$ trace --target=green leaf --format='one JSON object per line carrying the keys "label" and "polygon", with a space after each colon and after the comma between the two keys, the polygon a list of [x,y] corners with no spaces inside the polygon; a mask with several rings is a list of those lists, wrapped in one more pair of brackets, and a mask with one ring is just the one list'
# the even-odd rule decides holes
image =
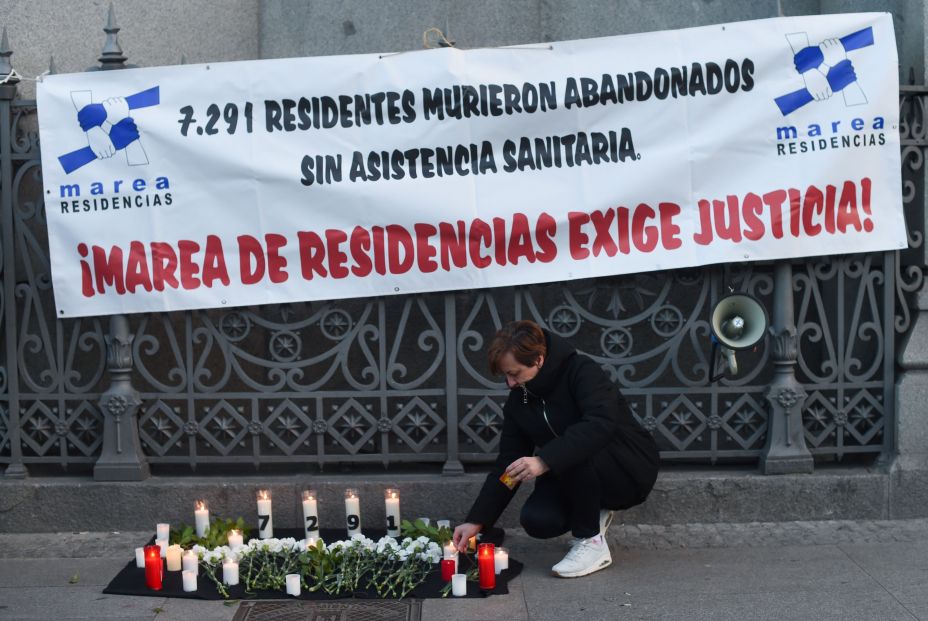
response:
{"label": "green leaf", "polygon": [[227,607],[231,607],[236,605],[240,602],[237,600],[224,600],[223,605]]}
{"label": "green leaf", "polygon": [[160,607],[155,607],[157,608],[153,608],[152,610],[156,615],[161,613],[164,612],[165,609],[164,609]]}
{"label": "green leaf", "polygon": [[71,576],[69,580],[68,579],[69,584],[74,584],[78,583],[79,579],[79,575],[80,574],[76,573],[75,574]]}

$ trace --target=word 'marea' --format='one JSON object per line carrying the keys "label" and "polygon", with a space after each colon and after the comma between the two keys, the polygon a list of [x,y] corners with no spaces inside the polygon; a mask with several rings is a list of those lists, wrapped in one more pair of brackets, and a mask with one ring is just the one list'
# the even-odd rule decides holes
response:
{"label": "word 'marea'", "polygon": [[[680,230],[681,206],[671,202],[616,207],[589,212],[570,211],[562,222],[545,212],[531,216],[518,212],[507,217],[428,223],[298,231],[290,236],[274,233],[262,236],[239,235],[234,242],[209,234],[203,241],[151,242],[131,241],[127,247],[77,244],[84,297],[114,293],[120,295],[175,289],[190,290],[232,284],[228,262],[237,263],[237,272],[231,272],[242,285],[286,282],[297,273],[302,280],[360,278],[376,275],[400,275],[415,270],[423,274],[500,266],[553,262],[564,251],[575,261],[622,255],[679,251],[687,241],[697,245],[740,243],[761,240],[873,231],[870,203],[871,181],[867,178],[834,186],[780,189],[764,193],[700,198],[688,220],[694,230]],[[295,246],[298,265],[290,265],[283,250]],[[235,251],[227,253],[226,246],[235,243]],[[559,225],[566,229],[559,237]]]}

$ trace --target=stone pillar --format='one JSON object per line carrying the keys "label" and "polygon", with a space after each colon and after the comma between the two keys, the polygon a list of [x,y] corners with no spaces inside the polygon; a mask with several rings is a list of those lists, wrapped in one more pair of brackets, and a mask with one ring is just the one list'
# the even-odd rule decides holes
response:
{"label": "stone pillar", "polygon": [[760,470],[766,474],[811,473],[814,469],[812,456],[805,443],[801,409],[807,395],[795,376],[795,367],[798,357],[798,340],[794,317],[794,305],[792,283],[792,265],[787,261],[779,261],[775,267],[774,303],[772,324],[770,328],[772,352],[771,357],[775,366],[774,378],[764,394],[770,404],[766,445],[760,461]]}

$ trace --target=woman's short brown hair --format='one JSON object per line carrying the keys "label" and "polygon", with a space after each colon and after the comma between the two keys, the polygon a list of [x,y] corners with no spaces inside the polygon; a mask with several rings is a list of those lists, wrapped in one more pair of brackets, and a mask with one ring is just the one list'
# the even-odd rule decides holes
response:
{"label": "woman's short brown hair", "polygon": [[540,356],[546,356],[546,342],[544,334],[541,329],[535,322],[527,320],[510,322],[496,333],[488,348],[488,360],[491,373],[495,375],[502,373],[499,364],[500,359],[507,353],[512,353],[517,362],[526,366],[533,366]]}

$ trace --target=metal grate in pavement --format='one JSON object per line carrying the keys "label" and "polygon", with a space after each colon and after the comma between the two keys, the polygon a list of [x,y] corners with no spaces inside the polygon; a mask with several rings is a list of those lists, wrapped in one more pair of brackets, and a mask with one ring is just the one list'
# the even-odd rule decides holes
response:
{"label": "metal grate in pavement", "polygon": [[341,601],[280,601],[242,602],[232,621],[421,621],[421,600],[343,600]]}

